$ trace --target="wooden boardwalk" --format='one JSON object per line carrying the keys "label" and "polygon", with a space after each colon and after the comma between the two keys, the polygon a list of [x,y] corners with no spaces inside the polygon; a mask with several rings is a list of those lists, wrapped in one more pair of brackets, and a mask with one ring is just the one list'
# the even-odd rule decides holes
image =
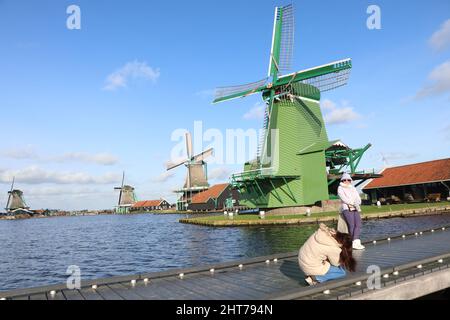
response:
{"label": "wooden boardwalk", "polygon": [[345,278],[307,288],[304,282],[304,275],[298,267],[297,252],[269,256],[199,268],[193,268],[180,270],[85,281],[79,290],[69,290],[63,285],[0,292],[0,299],[45,300],[203,300],[245,300],[278,299],[342,299],[360,294],[368,290],[364,283],[369,276],[366,272],[369,266],[378,265],[382,272],[382,286],[388,285],[449,267],[450,261],[450,231],[448,227],[435,230],[431,230],[393,237],[389,240],[385,239],[366,243],[366,250],[354,252],[358,262],[358,270]]}

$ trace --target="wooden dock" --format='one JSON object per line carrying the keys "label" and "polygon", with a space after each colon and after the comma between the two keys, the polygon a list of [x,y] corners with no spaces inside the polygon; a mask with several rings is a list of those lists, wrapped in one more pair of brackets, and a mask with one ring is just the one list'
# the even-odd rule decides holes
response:
{"label": "wooden dock", "polygon": [[381,273],[381,288],[388,288],[408,281],[450,270],[450,231],[448,227],[412,233],[374,241],[366,242],[366,250],[354,252],[358,262],[357,272],[350,274],[345,278],[309,287],[304,284],[304,275],[298,267],[297,252],[267,256],[203,267],[86,281],[82,281],[80,289],[68,290],[65,284],[60,285],[0,292],[0,299],[42,300],[247,300],[286,299],[345,299],[362,297],[371,290],[366,286],[366,280],[372,275],[367,273],[367,268],[374,265],[379,266]]}

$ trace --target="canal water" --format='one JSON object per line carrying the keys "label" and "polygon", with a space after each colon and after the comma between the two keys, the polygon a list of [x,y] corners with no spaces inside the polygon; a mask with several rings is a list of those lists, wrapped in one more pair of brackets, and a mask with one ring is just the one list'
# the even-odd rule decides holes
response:
{"label": "canal water", "polygon": [[[212,228],[177,223],[181,215],[147,215],[66,217],[9,221],[0,220],[0,291],[18,288],[25,288],[53,284],[65,283],[67,278],[66,271],[68,266],[75,265],[80,266],[82,279],[88,279],[150,272],[202,265],[264,255],[294,251],[316,230],[317,226],[297,226],[234,228]],[[450,215],[364,221],[363,236],[365,240],[450,225]]]}

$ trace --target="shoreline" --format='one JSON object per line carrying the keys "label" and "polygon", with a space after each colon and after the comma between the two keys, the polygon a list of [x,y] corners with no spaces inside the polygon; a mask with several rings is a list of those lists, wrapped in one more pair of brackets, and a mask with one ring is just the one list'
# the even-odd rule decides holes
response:
{"label": "shoreline", "polygon": [[[241,220],[237,219],[221,220],[212,220],[208,221],[201,218],[196,218],[180,219],[179,223],[191,224],[200,226],[215,227],[241,227],[264,226],[278,226],[301,225],[306,225],[317,224],[327,222],[338,222],[338,212],[332,213],[328,216],[308,217],[302,217],[290,218],[286,216],[278,219],[268,219],[269,215],[264,219]],[[381,212],[362,214],[361,218],[364,221],[380,219],[385,219],[403,217],[426,216],[450,214],[450,205],[427,208],[420,208]]]}

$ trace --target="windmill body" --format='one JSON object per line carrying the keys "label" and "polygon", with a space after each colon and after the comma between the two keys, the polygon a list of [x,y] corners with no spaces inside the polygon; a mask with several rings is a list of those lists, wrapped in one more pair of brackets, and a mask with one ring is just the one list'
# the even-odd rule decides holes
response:
{"label": "windmill body", "polygon": [[357,171],[357,165],[363,154],[370,146],[354,150],[347,148],[335,150],[336,141],[329,141],[320,107],[320,100],[323,92],[337,88],[347,83],[352,65],[351,59],[345,59],[294,73],[284,74],[290,67],[293,49],[294,17],[292,4],[284,7],[276,7],[268,77],[262,80],[245,85],[217,89],[214,103],[225,101],[254,94],[261,93],[266,106],[263,131],[256,159],[245,164],[244,172],[231,176],[232,186],[240,192],[240,205],[262,208],[272,208],[311,205],[321,201],[330,199],[330,192],[337,183],[339,174],[350,165],[353,176],[363,173]]}
{"label": "windmill body", "polygon": [[168,171],[184,165],[186,168],[186,179],[182,189],[174,191],[180,195],[177,201],[177,210],[187,210],[193,196],[198,193],[207,190],[209,187],[207,176],[207,164],[205,160],[209,157],[213,155],[213,147],[196,155],[193,154],[192,136],[188,131],[185,135],[186,147],[186,152],[187,158],[176,163],[169,163],[167,167]]}
{"label": "windmill body", "polygon": [[5,210],[6,210],[7,214],[11,215],[21,213],[26,213],[31,214],[33,213],[29,210],[30,208],[26,203],[25,199],[24,198],[23,191],[14,188],[15,177],[13,179],[10,191],[8,191],[8,198]]}

